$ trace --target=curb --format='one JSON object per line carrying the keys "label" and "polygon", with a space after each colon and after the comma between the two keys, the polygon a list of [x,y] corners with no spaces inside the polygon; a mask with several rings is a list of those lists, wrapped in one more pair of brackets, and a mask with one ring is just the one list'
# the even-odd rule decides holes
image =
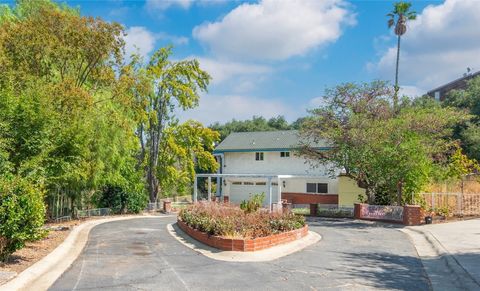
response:
{"label": "curb", "polygon": [[[429,231],[411,227],[407,227],[401,230],[401,231],[409,235],[414,245],[428,275],[431,283],[434,290],[439,289],[446,290],[454,288],[464,290],[479,290],[480,284],[476,280],[438,240],[434,235],[429,232]],[[454,276],[454,280],[450,280],[453,278],[447,278]],[[439,265],[440,261],[444,263]],[[420,241],[424,239],[424,243]],[[443,268],[445,270],[438,271]]]}
{"label": "curb", "polygon": [[274,246],[270,248],[253,252],[233,251],[223,251],[204,244],[191,237],[187,234],[174,223],[172,223],[167,225],[167,229],[170,235],[180,243],[196,252],[214,260],[232,262],[265,262],[270,261],[292,254],[317,243],[322,239],[321,235],[312,231],[308,231],[308,234],[300,239],[283,244]]}
{"label": "curb", "polygon": [[94,220],[84,223],[74,228],[64,241],[46,256],[20,273],[15,278],[0,286],[0,291],[19,290],[46,290],[67,270],[80,254],[87,242],[90,231],[96,226],[104,223],[125,220],[144,218],[162,218],[171,216],[152,216],[136,215],[138,216],[118,217],[104,219]]}

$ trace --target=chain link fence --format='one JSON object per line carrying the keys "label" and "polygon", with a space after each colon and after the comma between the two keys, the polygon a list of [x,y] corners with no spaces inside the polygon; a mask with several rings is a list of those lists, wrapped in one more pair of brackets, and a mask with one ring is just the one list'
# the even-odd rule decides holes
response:
{"label": "chain link fence", "polygon": [[106,216],[110,215],[112,211],[111,210],[110,208],[96,208],[98,209],[79,210],[77,210],[77,214],[78,218],[82,218],[96,216]]}

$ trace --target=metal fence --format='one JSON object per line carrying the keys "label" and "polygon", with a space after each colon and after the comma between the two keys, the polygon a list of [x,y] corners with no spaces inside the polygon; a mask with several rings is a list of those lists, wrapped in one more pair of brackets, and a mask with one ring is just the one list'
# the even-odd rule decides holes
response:
{"label": "metal fence", "polygon": [[319,204],[318,206],[317,213],[319,216],[332,217],[353,217],[354,213],[353,211],[353,207],[349,207],[341,206],[334,204]]}
{"label": "metal fence", "polygon": [[78,218],[81,218],[95,216],[106,216],[110,215],[111,211],[111,209],[109,208],[96,208],[98,209],[81,210],[77,210],[77,214]]}
{"label": "metal fence", "polygon": [[480,215],[480,193],[472,193],[450,192],[434,192],[430,193],[420,193],[428,210],[437,211],[441,211],[445,214],[462,215]]}
{"label": "metal fence", "polygon": [[[145,211],[162,211],[163,209],[163,201],[157,201],[159,202],[148,203],[146,208]],[[187,206],[192,204],[192,202],[182,201],[180,202],[172,202],[171,207],[177,209],[181,209],[187,207]]]}

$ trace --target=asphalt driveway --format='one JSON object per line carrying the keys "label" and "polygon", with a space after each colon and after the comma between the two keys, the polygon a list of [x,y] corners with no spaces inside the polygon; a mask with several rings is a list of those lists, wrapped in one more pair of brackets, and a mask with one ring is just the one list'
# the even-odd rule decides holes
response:
{"label": "asphalt driveway", "polygon": [[212,260],[186,247],[173,238],[166,229],[166,225],[175,221],[175,218],[138,219],[105,223],[94,228],[90,234],[89,241],[83,252],[72,265],[55,283],[50,290],[243,290],[364,290],[378,289],[399,290],[430,290],[429,282],[414,248],[405,234],[388,225],[348,220],[332,220],[317,218],[309,221],[310,229],[321,234],[323,238],[320,242],[297,253],[270,262],[252,263],[237,263]]}

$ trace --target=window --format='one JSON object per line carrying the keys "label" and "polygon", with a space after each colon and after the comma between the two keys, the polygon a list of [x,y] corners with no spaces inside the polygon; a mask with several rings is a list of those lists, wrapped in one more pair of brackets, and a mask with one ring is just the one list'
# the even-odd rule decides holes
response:
{"label": "window", "polygon": [[307,183],[307,193],[315,193],[317,192],[317,188],[316,183]]}
{"label": "window", "polygon": [[440,91],[436,91],[434,94],[434,98],[436,101],[440,101]]}
{"label": "window", "polygon": [[280,152],[280,157],[290,157],[290,152]]}
{"label": "window", "polygon": [[263,161],[264,159],[264,153],[262,152],[256,152],[255,155],[255,159],[258,161]]}
{"label": "window", "polygon": [[252,182],[243,182],[243,185],[253,185],[256,183]]}
{"label": "window", "polygon": [[328,184],[326,183],[307,183],[307,193],[328,193]]}
{"label": "window", "polygon": [[328,184],[326,183],[318,183],[317,186],[317,192],[320,193],[328,193]]}
{"label": "window", "polygon": [[256,182],[256,185],[266,185],[266,182]]}
{"label": "window", "polygon": [[238,181],[234,181],[233,183],[232,181],[232,185],[242,185],[242,182]]}

